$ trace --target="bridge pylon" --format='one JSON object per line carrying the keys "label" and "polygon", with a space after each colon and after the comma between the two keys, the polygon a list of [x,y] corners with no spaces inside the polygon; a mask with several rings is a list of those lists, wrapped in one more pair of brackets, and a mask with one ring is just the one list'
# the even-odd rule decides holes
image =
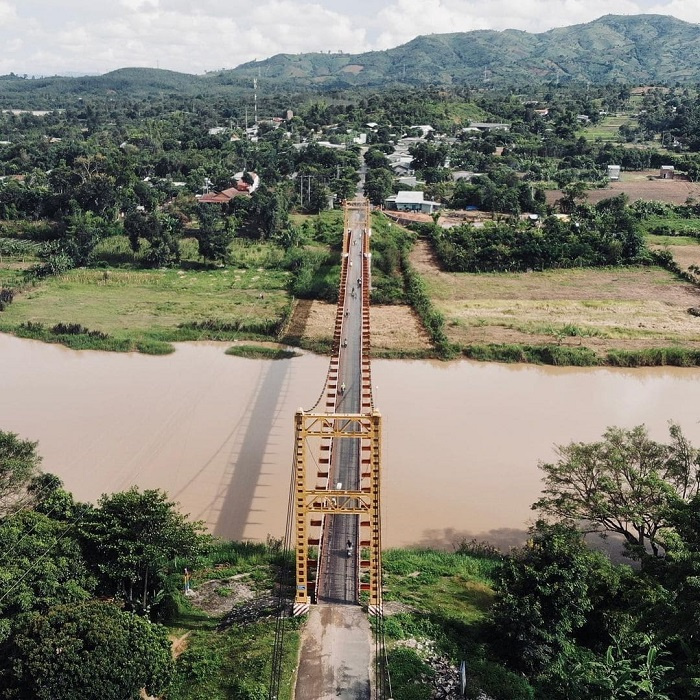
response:
{"label": "bridge pylon", "polygon": [[[368,592],[368,609],[370,614],[381,614],[382,605],[381,584],[381,511],[380,506],[382,418],[378,410],[365,414],[313,413],[298,410],[295,415],[295,464],[294,515],[296,550],[295,578],[296,584],[294,615],[305,614],[318,595],[318,561],[323,550],[324,519],[328,515],[358,515],[360,528],[359,545],[358,590]],[[354,439],[360,442],[360,487],[356,489],[332,488],[328,486],[328,467],[331,458],[330,454],[311,469],[315,448],[320,445],[322,452],[331,452],[341,439]]]}
{"label": "bridge pylon", "polygon": [[[294,615],[304,614],[319,598],[357,603],[366,591],[370,614],[381,614],[381,525],[380,510],[381,444],[381,417],[373,403],[370,354],[371,224],[369,203],[364,198],[345,202],[341,273],[331,358],[323,394],[312,411],[299,410],[295,415],[293,518],[293,535],[296,545]],[[325,397],[325,412],[316,412]],[[346,539],[348,547],[346,560],[343,551]],[[342,580],[343,589],[341,594],[336,586]]]}

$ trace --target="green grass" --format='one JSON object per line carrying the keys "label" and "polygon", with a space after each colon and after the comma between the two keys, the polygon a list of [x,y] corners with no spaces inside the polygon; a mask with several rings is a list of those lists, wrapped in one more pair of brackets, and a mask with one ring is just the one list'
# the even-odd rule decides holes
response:
{"label": "green grass", "polygon": [[[275,621],[262,621],[243,626],[230,628],[224,631],[200,629],[194,632],[188,640],[189,646],[177,661],[175,680],[168,694],[169,700],[228,700],[232,698],[243,700],[262,700],[266,698],[271,672],[271,661],[275,635]],[[279,696],[280,700],[290,700],[293,692],[293,669],[296,664],[299,643],[297,630],[290,630],[286,636],[282,681]]]}
{"label": "green grass", "polygon": [[514,700],[527,700],[532,697],[532,691],[522,679],[492,660],[488,655],[484,625],[488,622],[489,610],[494,600],[493,577],[500,557],[488,548],[467,544],[460,553],[429,550],[388,550],[383,555],[385,602],[397,601],[411,607],[405,611],[387,616],[384,629],[387,640],[389,668],[395,697],[429,698],[432,684],[425,666],[426,649],[432,649],[456,666],[462,660],[467,660],[471,697],[476,697],[481,688],[493,697]]}
{"label": "green grass", "polygon": [[679,236],[664,235],[646,234],[645,239],[648,245],[667,246],[689,246],[700,245],[700,241],[697,239],[689,236],[677,235]]}
{"label": "green grass", "polygon": [[[231,264],[238,268],[251,269],[272,269],[279,268],[284,257],[284,250],[273,243],[257,241],[241,238],[235,238],[228,248]],[[93,253],[92,264],[98,266],[119,267],[132,267],[142,264],[147,247],[147,243],[137,254],[132,251],[127,236],[118,235],[105,238],[99,242]],[[184,268],[203,268],[218,267],[207,264],[199,255],[197,239],[186,236],[179,241],[181,263]]]}
{"label": "green grass", "polygon": [[[175,679],[167,696],[169,700],[199,700],[203,698],[221,700],[232,698],[240,700],[262,700],[266,699],[271,670],[271,661],[275,638],[275,619],[264,618],[250,623],[222,626],[219,618],[210,616],[192,604],[190,600],[178,594],[176,598],[176,610],[168,624],[172,638],[179,638],[189,631],[185,651],[177,658]],[[277,542],[271,541],[268,545],[240,542],[216,541],[201,565],[192,571],[191,585],[194,591],[207,580],[227,578],[235,575],[250,574],[242,580],[259,591],[269,592],[278,576],[279,566],[284,559]],[[299,645],[298,620],[290,620],[285,636],[280,700],[291,700]],[[222,598],[231,589],[219,588],[218,593]]]}
{"label": "green grass", "polygon": [[686,233],[692,238],[690,243],[682,243],[676,242],[675,245],[691,245],[697,243],[696,239],[700,234],[700,217],[682,218],[671,214],[667,216],[658,215],[645,217],[640,223],[641,230],[650,237],[648,242],[659,243],[658,238],[669,239],[672,241],[681,237]]}
{"label": "green grass", "polygon": [[130,270],[112,269],[75,269],[60,277],[47,279],[15,296],[14,302],[0,316],[0,326],[3,331],[17,332],[21,324],[29,322],[52,326],[58,323],[75,324],[108,334],[119,345],[110,349],[137,349],[151,344],[203,339],[273,338],[289,311],[289,298],[286,288],[289,273],[277,270],[228,268],[201,270]]}
{"label": "green grass", "polygon": [[226,354],[234,356],[255,359],[266,359],[271,360],[288,359],[299,356],[299,353],[289,350],[281,348],[247,345],[235,345],[226,350]]}
{"label": "green grass", "polygon": [[622,140],[619,133],[619,127],[625,124],[629,124],[634,127],[638,124],[637,120],[624,115],[622,116],[611,115],[604,118],[597,124],[586,127],[582,132],[587,141],[621,142]]}

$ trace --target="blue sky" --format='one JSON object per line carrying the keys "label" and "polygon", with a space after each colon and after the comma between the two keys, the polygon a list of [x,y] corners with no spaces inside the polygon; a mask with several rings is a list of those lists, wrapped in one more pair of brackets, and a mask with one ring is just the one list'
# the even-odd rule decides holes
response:
{"label": "blue sky", "polygon": [[263,59],[275,54],[314,51],[342,51],[351,53],[395,47],[421,34],[509,28],[540,32],[556,27],[591,21],[605,14],[657,13],[671,15],[687,21],[700,23],[700,2],[696,0],[258,0],[231,3],[220,0],[37,0],[0,0],[0,75],[8,72],[49,75],[70,72],[100,73],[127,66],[149,66],[194,73],[233,67],[251,59]]}

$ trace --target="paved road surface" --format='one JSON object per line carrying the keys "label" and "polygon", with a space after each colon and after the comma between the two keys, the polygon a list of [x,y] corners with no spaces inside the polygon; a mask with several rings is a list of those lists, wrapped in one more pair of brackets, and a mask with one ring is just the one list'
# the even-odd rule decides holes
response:
{"label": "paved road surface", "polygon": [[[373,672],[373,640],[368,618],[358,605],[358,571],[359,559],[358,544],[359,524],[357,515],[330,515],[320,574],[319,604],[312,607],[302,635],[299,665],[294,700],[323,700],[334,698],[349,700],[370,700]],[[368,225],[361,211],[352,211],[349,223],[353,232],[348,254],[353,266],[348,268],[343,337],[347,338],[347,347],[341,347],[338,382],[345,385],[345,391],[337,405],[337,413],[359,413],[361,409],[361,339],[362,316],[361,287],[356,283],[363,269],[362,231]],[[358,489],[360,485],[360,440],[353,438],[339,439],[333,450],[331,477],[333,487],[340,483],[344,489]],[[352,543],[352,556],[347,555],[347,541]]]}
{"label": "paved road surface", "polygon": [[373,665],[372,655],[373,647],[372,635],[367,615],[357,606],[324,604],[312,607],[302,635],[302,648],[295,692],[295,700],[369,700],[371,691],[370,681]]}

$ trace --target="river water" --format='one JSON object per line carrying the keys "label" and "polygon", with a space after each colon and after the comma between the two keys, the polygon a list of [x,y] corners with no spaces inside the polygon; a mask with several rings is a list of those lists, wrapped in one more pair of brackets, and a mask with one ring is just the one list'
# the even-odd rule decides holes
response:
{"label": "river water", "polygon": [[[0,334],[0,428],[39,442],[44,470],[58,474],[79,500],[96,501],[101,494],[131,487],[162,488],[193,518],[204,520],[214,534],[237,539],[264,540],[268,534],[280,537],[284,533],[292,460],[294,410],[314,406],[327,371],[327,358],[307,354],[290,360],[260,361],[223,355],[226,346],[218,343],[179,344],[174,354],[164,357],[73,350]],[[630,427],[644,422],[656,440],[666,440],[669,419],[679,423],[692,443],[700,446],[700,370],[667,368],[625,370],[562,368],[477,363],[379,360],[372,363],[375,403],[384,418],[383,479],[382,490],[383,546],[427,545],[449,547],[462,539],[486,539],[502,547],[522,542],[528,524],[535,517],[529,505],[539,497],[541,475],[537,461],[554,459],[553,445],[598,439],[609,424]]]}

